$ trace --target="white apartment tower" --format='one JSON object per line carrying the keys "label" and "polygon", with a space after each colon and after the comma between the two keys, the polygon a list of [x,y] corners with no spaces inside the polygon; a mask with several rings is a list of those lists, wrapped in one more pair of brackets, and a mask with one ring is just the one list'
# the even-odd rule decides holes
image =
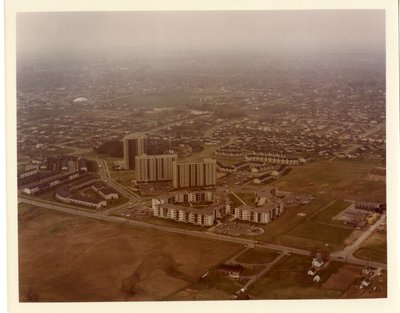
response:
{"label": "white apartment tower", "polygon": [[178,159],[176,154],[149,155],[144,154],[142,155],[136,156],[135,160],[136,180],[139,182],[162,181],[167,181],[173,179],[173,163]]}
{"label": "white apartment tower", "polygon": [[214,159],[207,158],[202,162],[179,163],[175,161],[173,167],[173,188],[177,189],[180,188],[196,187],[215,186],[216,184],[216,160]]}

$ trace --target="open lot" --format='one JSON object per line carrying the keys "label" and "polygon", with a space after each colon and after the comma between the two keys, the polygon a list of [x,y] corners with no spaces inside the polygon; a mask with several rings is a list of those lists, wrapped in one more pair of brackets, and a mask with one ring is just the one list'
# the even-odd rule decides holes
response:
{"label": "open lot", "polygon": [[237,262],[241,262],[251,264],[260,264],[269,263],[273,261],[279,254],[275,251],[270,250],[266,249],[261,249],[253,248],[255,249],[250,249],[236,259]]}
{"label": "open lot", "polygon": [[168,234],[151,230],[139,230],[126,225],[102,222],[25,205],[19,207],[19,263],[20,301],[113,301],[160,300],[194,282],[211,267],[224,261],[237,252],[242,246],[221,242]]}
{"label": "open lot", "polygon": [[[355,280],[360,274],[360,268],[359,266],[347,264],[345,265],[340,264],[340,266],[339,270],[331,275],[330,276],[326,281],[323,286],[328,289],[336,289],[345,290],[349,288]],[[340,263],[335,263],[338,264]]]}
{"label": "open lot", "polygon": [[374,182],[368,181],[367,177],[370,171],[378,165],[378,161],[370,160],[344,160],[336,159],[332,161],[318,159],[314,162],[310,163],[294,168],[288,175],[282,177],[271,184],[284,190],[308,193],[316,195],[323,193],[335,198],[355,200],[364,200],[366,201],[374,199],[381,201],[385,201],[386,190],[384,182]]}
{"label": "open lot", "polygon": [[[293,255],[285,258],[279,263],[266,275],[256,282],[249,292],[251,298],[260,299],[319,299],[323,298],[330,299],[336,299],[341,297],[348,287],[343,284],[343,286],[336,285],[334,289],[325,284],[331,277],[341,270],[342,267],[347,265],[340,263],[332,263],[318,273],[322,280],[318,283],[312,282],[312,277],[306,273],[311,264],[312,257]],[[356,277],[354,275],[353,281]]]}

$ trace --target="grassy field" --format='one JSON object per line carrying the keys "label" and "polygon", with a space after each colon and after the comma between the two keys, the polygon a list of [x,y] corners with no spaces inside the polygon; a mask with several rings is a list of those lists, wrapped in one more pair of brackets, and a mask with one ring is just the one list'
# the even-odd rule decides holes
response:
{"label": "grassy field", "polygon": [[317,213],[316,215],[312,217],[312,221],[323,223],[337,224],[344,225],[341,222],[333,220],[334,217],[351,205],[351,202],[343,200],[337,200],[328,207]]}
{"label": "grassy field", "polygon": [[331,219],[350,204],[350,202],[341,200],[335,200],[326,195],[320,195],[307,205],[286,209],[279,218],[268,224],[260,226],[264,229],[264,233],[260,235],[256,236],[256,240],[286,245],[291,247],[313,249],[327,251],[334,251],[343,248],[349,239],[353,240],[352,235],[356,234],[353,229]]}
{"label": "grassy field", "polygon": [[254,248],[256,249],[251,249],[247,251],[236,259],[236,261],[245,263],[254,264],[258,264],[269,263],[273,261],[279,254],[275,251],[264,249],[260,249]]}
{"label": "grassy field", "polygon": [[314,283],[311,276],[306,273],[311,264],[311,257],[293,255],[289,257],[286,257],[279,263],[265,276],[260,279],[250,290],[250,296],[256,299],[336,299],[341,297],[345,290],[324,288],[323,284],[345,264],[341,263],[332,263],[325,269],[319,272],[321,279],[320,283]]}
{"label": "grassy field", "polygon": [[333,251],[344,248],[350,237],[353,241],[352,235],[354,235],[354,229],[343,225],[338,221],[333,220],[332,218],[349,206],[351,203],[347,201],[340,200],[336,200],[326,207],[322,206],[319,210],[317,210],[303,222],[298,224],[290,230],[281,238],[283,243],[296,247],[328,251]]}
{"label": "grassy field", "polygon": [[19,288],[21,301],[44,301],[48,302],[59,301],[124,301],[159,300],[192,284],[211,267],[223,262],[243,248],[241,245],[169,234],[152,230],[136,229],[130,226],[116,223],[104,222],[22,205],[18,210],[21,217],[18,228],[19,238]]}
{"label": "grassy field", "polygon": [[297,226],[287,234],[298,237],[321,241],[328,243],[343,244],[346,238],[351,234],[353,230],[348,228],[326,224],[311,222],[307,222],[301,224]]}
{"label": "grassy field", "polygon": [[387,236],[384,234],[373,233],[362,245],[356,252],[355,250],[354,256],[361,259],[374,261],[383,263],[387,263]]}
{"label": "grassy field", "polygon": [[342,160],[336,159],[332,161],[318,159],[314,162],[310,163],[295,168],[287,175],[272,183],[273,185],[288,191],[304,192],[316,195],[324,193],[334,198],[355,200],[370,199],[371,193],[375,199],[384,199],[386,192],[385,183],[371,182],[366,180],[366,175],[379,164],[371,160]]}

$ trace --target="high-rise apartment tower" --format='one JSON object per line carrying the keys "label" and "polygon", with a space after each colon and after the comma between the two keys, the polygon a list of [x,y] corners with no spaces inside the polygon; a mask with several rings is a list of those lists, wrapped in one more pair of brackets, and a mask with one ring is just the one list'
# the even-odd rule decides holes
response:
{"label": "high-rise apartment tower", "polygon": [[123,140],[123,153],[125,165],[126,170],[127,169],[135,169],[135,157],[138,156],[142,155],[146,153],[147,145],[147,141],[146,136],[142,134],[137,133],[135,134],[130,134],[124,137]]}
{"label": "high-rise apartment tower", "polygon": [[203,162],[199,162],[179,163],[175,161],[173,167],[173,188],[177,189],[180,188],[196,187],[215,186],[216,184],[216,159],[205,158]]}

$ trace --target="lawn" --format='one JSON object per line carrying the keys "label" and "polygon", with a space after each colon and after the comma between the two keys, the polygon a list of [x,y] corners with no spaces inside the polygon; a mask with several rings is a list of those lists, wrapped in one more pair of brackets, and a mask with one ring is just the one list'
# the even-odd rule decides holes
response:
{"label": "lawn", "polygon": [[245,263],[254,264],[258,264],[269,263],[273,261],[279,254],[275,251],[270,250],[266,249],[260,249],[254,248],[256,249],[251,249],[247,251],[236,259],[236,261]]}
{"label": "lawn", "polygon": [[333,273],[337,272],[342,264],[331,263],[326,269],[321,271],[321,283],[314,283],[311,276],[306,273],[311,264],[311,257],[296,255],[286,257],[280,262],[265,276],[255,283],[249,292],[251,296],[257,299],[335,299],[340,298],[344,290],[326,289],[321,284],[328,279]]}

